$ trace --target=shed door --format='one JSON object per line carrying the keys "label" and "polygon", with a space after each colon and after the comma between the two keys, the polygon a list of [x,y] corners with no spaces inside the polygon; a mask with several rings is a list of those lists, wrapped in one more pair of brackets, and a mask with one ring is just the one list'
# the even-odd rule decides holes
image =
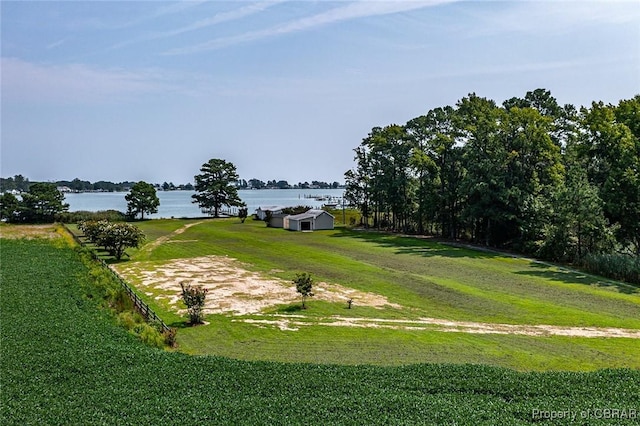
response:
{"label": "shed door", "polygon": [[311,229],[311,222],[305,221],[304,221],[300,223],[301,227],[301,231],[310,231]]}

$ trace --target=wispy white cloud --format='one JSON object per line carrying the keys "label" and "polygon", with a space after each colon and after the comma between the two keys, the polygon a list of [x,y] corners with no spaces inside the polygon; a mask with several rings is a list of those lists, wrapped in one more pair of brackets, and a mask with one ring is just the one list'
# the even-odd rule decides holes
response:
{"label": "wispy white cloud", "polygon": [[136,19],[130,20],[118,26],[121,27],[131,27],[139,24],[148,21],[164,17],[165,16],[181,13],[186,10],[207,2],[209,0],[180,0],[180,1],[161,6],[152,12]]}
{"label": "wispy white cloud", "polygon": [[[588,1],[522,1],[507,3],[505,7],[498,9],[490,9],[482,8],[472,12],[477,20],[486,22],[483,32],[488,33],[512,32],[519,33],[550,33],[554,34],[570,32],[576,29],[597,25],[618,25],[636,22],[640,23],[640,4],[635,0]],[[473,37],[477,34],[469,34]]]}
{"label": "wispy white cloud", "polygon": [[7,101],[56,103],[62,104],[77,103],[81,104],[120,101],[144,94],[157,93],[170,90],[175,91],[177,87],[166,79],[161,72],[151,70],[139,71],[129,71],[122,69],[101,69],[81,64],[49,65],[37,64],[14,58],[1,58],[2,76],[1,87],[3,99]]}
{"label": "wispy white cloud", "polygon": [[61,39],[56,41],[55,41],[47,45],[46,44],[46,49],[48,49],[48,50],[56,48],[62,45],[66,42],[66,39]]}
{"label": "wispy white cloud", "polygon": [[404,1],[368,1],[364,0],[343,5],[318,14],[261,30],[248,32],[234,36],[219,38],[191,46],[168,50],[165,54],[169,55],[190,54],[227,47],[234,45],[308,30],[344,21],[373,16],[386,15],[420,9],[454,1],[450,0]]}
{"label": "wispy white cloud", "polygon": [[113,46],[113,48],[119,48],[145,41],[155,40],[174,36],[212,26],[227,22],[238,20],[266,10],[269,8],[281,3],[286,0],[273,0],[271,1],[262,1],[254,3],[232,10],[218,13],[208,18],[202,19],[188,25],[172,30],[145,35],[137,38],[119,43]]}
{"label": "wispy white cloud", "polygon": [[[80,14],[69,20],[64,20],[60,22],[68,31],[95,31],[99,30],[114,31],[122,30],[132,28],[148,22],[179,14],[189,9],[194,8],[211,0],[182,0],[175,2],[164,2],[149,1],[129,2],[122,0],[116,0],[110,5],[109,1],[104,0],[102,1],[92,1],[98,8],[105,5],[114,11],[118,11],[119,3],[126,5],[129,3],[138,7],[133,7],[122,14],[114,13],[90,15]],[[89,3],[78,0],[73,0],[65,2],[50,0],[45,2],[55,6],[58,3],[63,3],[67,5],[75,3]],[[154,8],[156,4],[162,5]]]}
{"label": "wispy white cloud", "polygon": [[212,17],[200,20],[192,24],[173,30],[158,34],[158,37],[167,37],[176,35],[223,23],[240,19],[258,13],[283,2],[285,0],[275,0],[271,1],[262,1],[250,4],[240,8],[216,14]]}

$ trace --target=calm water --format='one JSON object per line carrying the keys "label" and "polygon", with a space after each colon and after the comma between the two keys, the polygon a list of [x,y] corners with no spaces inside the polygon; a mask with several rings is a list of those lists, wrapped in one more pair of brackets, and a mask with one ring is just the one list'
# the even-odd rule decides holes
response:
{"label": "calm water", "polygon": [[[274,190],[265,189],[263,190],[239,190],[239,196],[247,205],[249,214],[253,214],[259,206],[280,206],[285,207],[289,206],[306,205],[313,207],[319,207],[330,202],[340,202],[345,190],[339,189],[300,189]],[[65,193],[65,200],[70,206],[69,211],[99,211],[112,209],[126,212],[127,206],[125,198],[126,192],[102,193]],[[199,217],[203,216],[197,204],[192,203],[194,191],[156,191],[160,202],[158,213],[148,216],[152,218],[166,218]],[[330,197],[332,200],[318,200],[313,197]]]}

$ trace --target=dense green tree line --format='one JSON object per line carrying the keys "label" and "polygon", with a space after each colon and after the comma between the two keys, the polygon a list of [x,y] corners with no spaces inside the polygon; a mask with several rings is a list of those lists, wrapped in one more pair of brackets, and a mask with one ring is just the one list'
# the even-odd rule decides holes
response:
{"label": "dense green tree line", "polygon": [[[66,187],[75,192],[89,192],[93,191],[100,192],[120,192],[127,191],[135,185],[135,182],[127,181],[116,183],[108,181],[102,181],[92,182],[76,178],[70,181],[68,180],[61,180],[54,182],[46,182],[52,183],[57,187]],[[32,184],[38,182],[33,182],[21,175],[17,175],[13,177],[5,178],[0,177],[0,192],[12,191],[27,192]],[[171,182],[163,182],[163,184],[153,184],[154,187],[167,191],[172,190],[193,190],[194,188],[191,183],[175,185]]]}
{"label": "dense green tree line", "polygon": [[20,199],[8,192],[0,195],[0,219],[9,222],[40,223],[51,223],[61,214],[67,211],[69,207],[68,203],[64,203],[64,195],[58,191],[55,185],[47,183],[34,183],[29,186],[28,191],[21,194]]}
{"label": "dense green tree line", "polygon": [[[98,191],[111,192],[128,190],[135,182],[126,182],[115,183],[107,181],[102,181],[94,182],[84,181],[76,178],[71,181],[63,180],[52,182],[46,182],[51,183],[57,187],[67,187],[71,190],[80,192],[85,191]],[[0,178],[0,192],[13,191],[27,192],[31,185],[39,182],[32,182],[21,175],[15,175],[17,176],[6,178]]]}
{"label": "dense green tree line", "polygon": [[560,106],[548,90],[538,89],[521,98],[511,98],[499,106],[495,101],[471,94],[451,106],[436,108],[404,124],[373,128],[355,150],[355,167],[345,173],[347,184],[346,198],[361,211],[363,225],[393,231],[435,235],[455,239],[467,239],[484,245],[510,248],[552,259],[574,261],[589,254],[621,251],[640,255],[640,95],[612,106],[596,101],[589,107]]}

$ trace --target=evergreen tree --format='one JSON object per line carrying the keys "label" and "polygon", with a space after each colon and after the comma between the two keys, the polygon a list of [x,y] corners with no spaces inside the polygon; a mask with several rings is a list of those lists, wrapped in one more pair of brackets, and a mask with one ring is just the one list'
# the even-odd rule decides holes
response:
{"label": "evergreen tree", "polygon": [[127,214],[130,216],[134,217],[140,214],[142,220],[144,218],[144,213],[150,214],[157,213],[160,202],[155,189],[153,185],[142,181],[140,181],[133,185],[130,191],[125,197],[128,209]]}
{"label": "evergreen tree", "polygon": [[218,159],[211,159],[200,168],[201,174],[194,176],[196,193],[192,196],[194,200],[193,202],[198,204],[203,211],[218,218],[222,206],[235,207],[243,207],[244,205],[238,194],[238,190],[236,184],[239,178],[235,165],[224,160]]}

